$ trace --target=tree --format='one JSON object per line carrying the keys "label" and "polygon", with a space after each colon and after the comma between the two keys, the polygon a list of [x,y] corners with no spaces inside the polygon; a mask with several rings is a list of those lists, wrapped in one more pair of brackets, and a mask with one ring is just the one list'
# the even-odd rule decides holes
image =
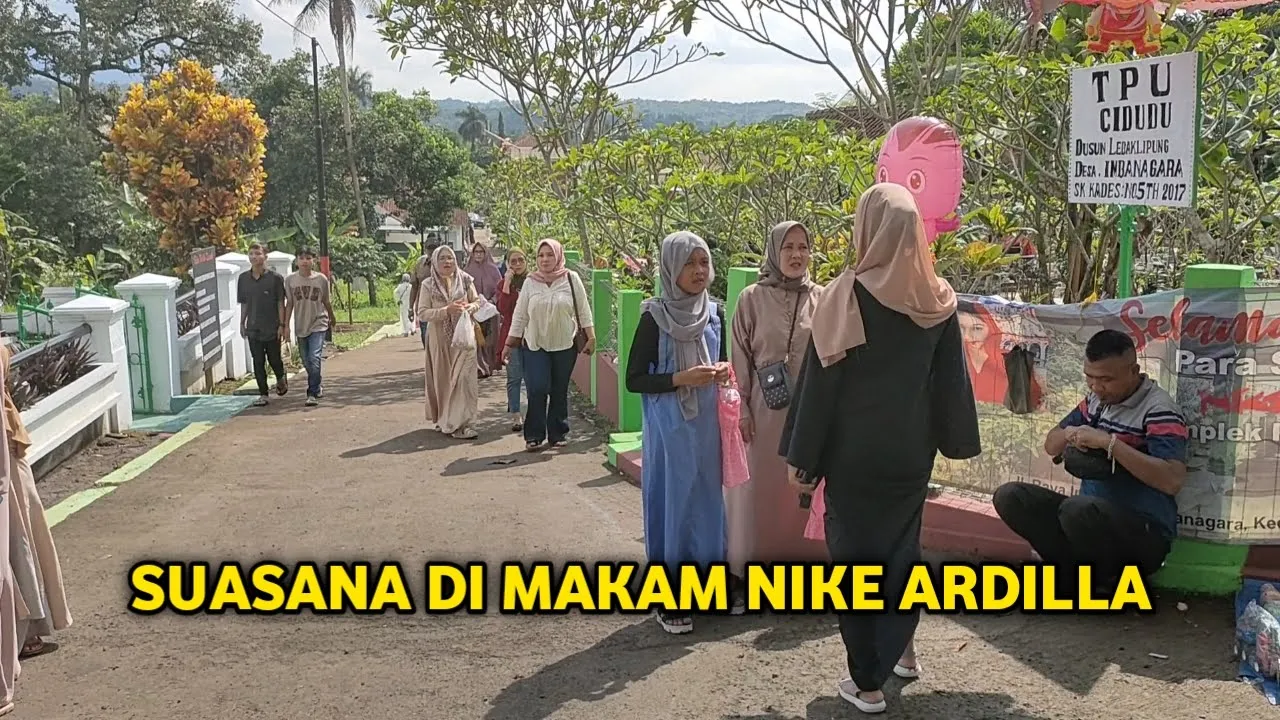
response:
{"label": "tree", "polygon": [[488,129],[488,120],[485,114],[472,105],[468,105],[466,109],[456,112],[457,117],[462,120],[457,129],[458,134],[465,140],[470,143],[471,150],[474,155],[477,141],[483,139]]}
{"label": "tree", "polygon": [[235,66],[255,53],[261,39],[261,27],[236,14],[232,0],[73,0],[69,12],[62,12],[39,0],[16,0],[21,6],[12,34],[20,42],[28,61],[27,74],[52,80],[73,98],[81,125],[94,131],[113,110],[102,90],[93,86],[93,75],[107,71],[152,77],[187,57],[211,68]]}
{"label": "tree", "polygon": [[180,267],[186,267],[186,252],[205,245],[235,249],[239,221],[256,216],[264,192],[265,174],[262,165],[266,127],[250,101],[219,93],[212,73],[195,61],[182,60],[175,71],[166,71],[146,85],[133,85],[110,133],[113,149],[104,156],[104,165],[110,176],[140,189],[147,197],[149,210],[164,226],[160,245],[181,254]]}
{"label": "tree", "polygon": [[375,93],[372,111],[360,117],[361,155],[369,182],[370,193],[382,199],[393,201],[404,213],[402,220],[419,229],[443,224],[452,209],[469,206],[480,170],[470,162],[468,152],[442,130],[428,124],[435,111],[435,105],[424,92],[407,99],[393,92]]}
{"label": "tree", "polygon": [[345,303],[347,307],[349,324],[354,323],[351,295],[351,286],[357,278],[366,278],[372,287],[376,278],[387,274],[395,270],[398,264],[393,253],[387,252],[381,242],[365,237],[341,236],[334,239],[330,246],[331,269],[333,278],[347,282],[347,295]]}
{"label": "tree", "polygon": [[[337,53],[340,77],[344,79],[340,86],[346,154],[358,225],[362,236],[368,236],[366,216],[361,199],[361,182],[355,150],[351,106],[351,84],[352,76],[347,67],[347,52],[353,52],[357,5],[371,10],[374,3],[370,0],[303,0],[303,6],[296,17],[299,28],[312,28],[321,17],[326,15]],[[273,0],[274,5],[284,0]]]}
{"label": "tree", "polygon": [[[617,131],[628,118],[621,111],[617,93],[623,89],[709,56],[710,52],[700,43],[683,50],[668,43],[669,36],[692,23],[693,6],[686,0],[618,0],[606,4],[589,0],[508,0],[476,4],[445,0],[387,0],[378,10],[379,32],[390,45],[393,60],[415,49],[438,53],[447,73],[454,78],[469,78],[490,90],[522,118],[537,142],[547,168],[575,146],[592,143]],[[585,260],[592,261],[592,247],[584,222],[577,223]],[[572,176],[557,185],[557,192],[567,201],[575,192]]]}
{"label": "tree", "polygon": [[[969,15],[984,4],[978,0],[946,0],[924,3],[914,0],[709,0],[698,0],[700,6],[717,22],[751,40],[781,51],[792,57],[830,70],[848,90],[848,99],[891,124],[915,111],[918,97],[903,98],[882,73],[898,59],[898,48],[915,41],[914,51],[909,57],[921,84],[936,87],[953,54],[962,50],[958,35]],[[803,46],[793,46],[777,38],[770,26],[792,25],[809,39]],[[941,15],[956,21],[939,28],[929,21]]]}

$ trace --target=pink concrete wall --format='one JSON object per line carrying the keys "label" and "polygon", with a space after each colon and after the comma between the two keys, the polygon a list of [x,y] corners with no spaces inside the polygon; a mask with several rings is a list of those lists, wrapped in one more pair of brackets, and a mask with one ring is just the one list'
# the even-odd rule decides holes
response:
{"label": "pink concrete wall", "polygon": [[598,395],[596,405],[599,413],[616,427],[619,421],[618,384],[618,369],[611,359],[602,355],[598,355],[594,358],[597,365],[597,383]]}

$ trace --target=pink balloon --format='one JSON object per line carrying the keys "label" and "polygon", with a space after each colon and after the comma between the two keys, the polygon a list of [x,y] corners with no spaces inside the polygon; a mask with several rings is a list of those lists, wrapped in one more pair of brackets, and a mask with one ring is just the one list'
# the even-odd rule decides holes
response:
{"label": "pink balloon", "polygon": [[916,116],[902,120],[891,128],[884,141],[878,163],[876,181],[902,185],[912,192],[924,222],[928,242],[933,244],[938,233],[957,230],[960,224],[956,214],[963,186],[963,155],[958,135],[949,125],[935,118]]}

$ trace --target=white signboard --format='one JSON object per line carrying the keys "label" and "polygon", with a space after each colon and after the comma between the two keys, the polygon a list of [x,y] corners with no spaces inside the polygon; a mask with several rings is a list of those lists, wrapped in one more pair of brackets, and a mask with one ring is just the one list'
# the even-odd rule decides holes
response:
{"label": "white signboard", "polygon": [[1073,69],[1071,80],[1070,163],[1068,182],[1068,200],[1073,203],[1165,207],[1192,207],[1194,202],[1199,129],[1199,53],[1193,52]]}

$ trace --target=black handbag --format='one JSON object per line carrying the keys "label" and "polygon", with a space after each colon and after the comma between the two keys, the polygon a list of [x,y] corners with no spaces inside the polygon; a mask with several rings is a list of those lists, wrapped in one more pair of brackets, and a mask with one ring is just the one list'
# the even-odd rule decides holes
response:
{"label": "black handbag", "polygon": [[[1128,479],[1136,481],[1136,477],[1112,458],[1108,457],[1106,450],[1102,449],[1083,450],[1070,445],[1064,449],[1061,459],[1063,467],[1067,473],[1078,479],[1105,482]],[[1102,408],[1100,406],[1088,425],[1096,429],[1101,418]]]}
{"label": "black handbag", "polygon": [[769,364],[756,369],[756,380],[761,389],[763,398],[767,407],[773,410],[780,410],[789,406],[791,399],[790,380],[788,368],[795,326],[798,316],[801,293],[797,293],[795,309],[791,321],[788,339],[786,356],[782,361]]}

